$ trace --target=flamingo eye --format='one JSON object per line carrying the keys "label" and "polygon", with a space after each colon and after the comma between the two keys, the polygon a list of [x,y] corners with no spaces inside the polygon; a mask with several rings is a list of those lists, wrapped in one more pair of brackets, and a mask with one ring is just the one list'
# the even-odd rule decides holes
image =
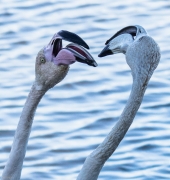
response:
{"label": "flamingo eye", "polygon": [[40,60],[41,63],[45,63],[46,62],[45,58],[41,57]]}

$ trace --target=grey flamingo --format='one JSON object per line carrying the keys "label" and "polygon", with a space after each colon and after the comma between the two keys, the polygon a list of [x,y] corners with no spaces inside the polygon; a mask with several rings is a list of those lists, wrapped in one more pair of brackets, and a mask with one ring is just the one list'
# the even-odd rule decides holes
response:
{"label": "grey flamingo", "polygon": [[104,140],[86,159],[84,164],[78,176],[77,180],[96,180],[104,164],[116,149],[128,130],[133,121],[134,118],[142,102],[143,97],[149,81],[160,60],[160,50],[157,44],[147,33],[143,27],[138,25],[134,26],[129,26],[124,28],[119,31],[106,42],[106,46],[98,56],[101,57],[113,54],[120,53],[124,53],[126,58],[127,63],[131,69],[133,80],[132,88],[130,96],[124,109],[118,121]]}
{"label": "grey flamingo", "polygon": [[[87,64],[91,66],[97,66],[97,64],[94,60],[92,56],[82,47],[89,48],[87,44],[77,35],[73,33],[66,31],[62,30],[54,35],[52,39],[49,44],[40,50],[36,58],[35,69],[35,81],[32,86],[31,90],[28,96],[21,115],[15,134],[9,158],[4,169],[2,176],[2,180],[19,180],[21,175],[22,168],[27,146],[28,141],[31,130],[33,120],[36,109],[41,99],[46,92],[51,88],[64,79],[69,69],[69,65],[77,61]],[[62,39],[73,42],[62,49]]]}

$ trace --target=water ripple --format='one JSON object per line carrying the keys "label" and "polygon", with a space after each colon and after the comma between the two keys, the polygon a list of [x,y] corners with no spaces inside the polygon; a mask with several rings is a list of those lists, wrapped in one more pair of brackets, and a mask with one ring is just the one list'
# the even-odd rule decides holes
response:
{"label": "water ripple", "polygon": [[71,67],[68,76],[58,85],[49,91],[42,99],[37,110],[28,146],[27,153],[24,163],[22,175],[22,180],[32,180],[37,179],[46,180],[51,179],[64,180],[76,179],[77,175],[80,170],[85,159],[102,141],[117,121],[127,101],[131,88],[132,80],[130,70],[125,61],[124,55],[107,56],[106,58],[99,59],[97,55],[103,49],[105,41],[121,28],[130,25],[139,24],[145,27],[150,35],[157,41],[161,49],[161,61],[150,82],[141,106],[131,127],[116,151],[107,162],[103,168],[99,177],[100,180],[113,179],[137,179],[141,180],[146,179],[152,180],[159,179],[169,179],[170,169],[169,157],[170,121],[170,65],[169,61],[170,57],[169,49],[170,35],[170,23],[168,18],[170,15],[169,6],[169,1],[163,0],[158,1],[148,0],[139,2],[135,1],[110,1],[112,0],[100,1],[95,0],[77,1],[71,2],[67,0],[51,1],[40,1],[2,0],[0,8],[0,49],[1,63],[0,70],[1,74],[0,81],[0,115],[0,140],[1,144],[0,173],[1,174],[9,153],[17,123],[27,96],[34,80],[34,63],[36,54],[42,47],[48,43],[54,33],[64,29],[77,33],[90,45],[90,51],[99,64],[97,68],[90,67],[83,64],[74,63]]}

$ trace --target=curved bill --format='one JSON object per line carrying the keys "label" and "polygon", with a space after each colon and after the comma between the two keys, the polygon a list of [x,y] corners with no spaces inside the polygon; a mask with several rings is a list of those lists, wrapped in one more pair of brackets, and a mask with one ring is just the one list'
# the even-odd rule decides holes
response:
{"label": "curved bill", "polygon": [[113,36],[105,43],[107,43],[103,50],[102,50],[98,56],[98,57],[102,57],[114,54],[121,53],[126,54],[127,49],[131,43],[132,44],[134,41],[134,36],[133,38],[135,31],[134,27],[127,27],[125,28],[124,28],[118,32]]}
{"label": "curved bill", "polygon": [[136,36],[137,30],[138,29],[137,26],[130,26],[126,27],[120,30],[116,33],[109,39],[106,41],[105,45],[107,45],[111,40],[120,35],[123,34],[127,33],[132,35],[133,37]]}
{"label": "curved bill", "polygon": [[64,40],[75,43],[82,46],[87,49],[89,49],[89,47],[85,41],[80,37],[74,33],[64,30],[62,30],[57,33],[63,40]]}
{"label": "curved bill", "polygon": [[89,52],[82,47],[76,44],[72,43],[66,46],[66,48],[67,50],[71,51],[74,55],[76,59],[76,61],[87,64],[90,66],[97,67],[98,65]]}

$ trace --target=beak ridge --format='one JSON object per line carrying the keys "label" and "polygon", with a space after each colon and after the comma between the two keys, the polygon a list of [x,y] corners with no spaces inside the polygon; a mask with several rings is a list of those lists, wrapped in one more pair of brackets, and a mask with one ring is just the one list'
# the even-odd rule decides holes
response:
{"label": "beak ridge", "polygon": [[85,41],[80,37],[76,34],[65,30],[62,30],[57,33],[63,40],[64,40],[75,43],[82,46],[87,49],[89,49],[89,47]]}

